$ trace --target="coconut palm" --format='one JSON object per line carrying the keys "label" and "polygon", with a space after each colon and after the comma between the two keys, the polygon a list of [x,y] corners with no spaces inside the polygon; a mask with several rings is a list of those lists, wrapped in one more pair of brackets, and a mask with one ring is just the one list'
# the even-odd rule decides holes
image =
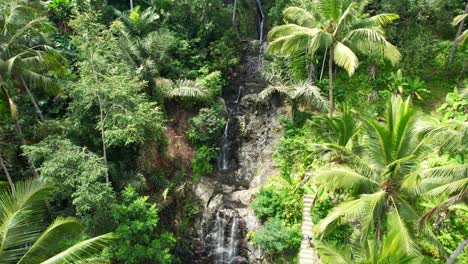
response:
{"label": "coconut palm", "polygon": [[372,239],[367,240],[362,243],[358,241],[353,241],[349,247],[337,247],[321,242],[317,243],[317,251],[319,252],[321,260],[327,263],[346,264],[374,264],[409,263],[425,263],[425,259],[413,244],[410,244],[410,247],[400,247],[400,242],[406,240],[405,234],[398,228],[405,228],[400,225],[399,217],[395,210],[394,210],[389,213],[388,232],[383,238],[382,243]]}
{"label": "coconut palm", "polygon": [[[351,158],[333,163],[318,170],[313,178],[316,183],[329,189],[346,189],[355,194],[355,198],[337,205],[316,227],[318,232],[322,234],[334,223],[360,223],[358,229],[360,242],[366,241],[369,236],[374,235],[380,241],[384,234],[383,223],[389,221],[390,215],[396,214],[400,231],[406,239],[400,241],[400,246],[407,248],[412,247],[411,236],[419,227],[415,226],[419,217],[413,207],[415,200],[422,197],[423,193],[430,191],[434,194],[446,192],[450,193],[460,191],[460,182],[467,182],[468,165],[452,165],[429,168],[422,167],[421,163],[431,150],[426,143],[426,138],[417,136],[420,126],[420,118],[412,108],[409,100],[403,101],[399,96],[394,96],[388,105],[384,123],[371,119],[365,120],[363,126],[363,134],[359,141],[361,148],[359,152],[353,153],[347,149],[343,151]],[[429,229],[424,225],[420,227],[422,234],[438,246],[443,255],[445,252]]]}
{"label": "coconut palm", "polygon": [[[435,213],[456,203],[464,202],[468,202],[468,166],[464,165],[465,161],[465,154],[468,153],[468,145],[465,143],[468,142],[468,123],[455,120],[449,120],[441,123],[434,119],[435,125],[428,125],[421,131],[421,135],[427,138],[430,142],[438,147],[439,152],[455,155],[461,159],[459,164],[449,165],[454,172],[455,177],[446,178],[444,174],[436,173],[431,173],[430,177],[426,177],[423,185],[419,187],[423,192],[423,194],[432,198],[447,195],[449,197],[432,208],[419,219],[419,222],[423,222]],[[438,170],[436,168],[430,170]]]}
{"label": "coconut palm", "polygon": [[78,242],[71,246],[67,247],[62,243],[64,239],[71,239],[80,240],[81,226],[77,219],[70,217],[64,218],[60,217],[56,219],[47,227],[44,226],[42,217],[46,207],[46,201],[53,189],[35,179],[17,182],[14,189],[0,192],[0,263],[103,263],[107,263],[104,259],[95,258],[114,238],[113,234],[109,233]]}
{"label": "coconut palm", "polygon": [[387,41],[384,34],[383,26],[399,18],[397,14],[381,14],[369,17],[363,12],[367,1],[353,2],[342,0],[318,0],[313,2],[313,6],[309,11],[299,7],[290,7],[284,10],[283,15],[287,24],[275,27],[269,32],[269,52],[285,54],[297,53],[306,51],[312,57],[320,48],[328,54],[330,115],[334,113],[333,84],[333,67],[334,63],[346,70],[351,77],[359,64],[357,53],[374,55],[388,59],[394,64],[400,60],[400,54],[396,47]]}

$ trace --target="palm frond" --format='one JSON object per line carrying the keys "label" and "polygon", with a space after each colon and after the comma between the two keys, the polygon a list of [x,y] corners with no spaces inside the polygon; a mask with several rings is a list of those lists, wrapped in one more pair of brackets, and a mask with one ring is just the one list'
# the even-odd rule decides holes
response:
{"label": "palm frond", "polygon": [[340,223],[348,223],[359,219],[361,223],[361,239],[365,240],[369,231],[373,228],[375,218],[382,210],[382,208],[385,203],[387,195],[385,191],[379,191],[372,194],[363,194],[357,199],[345,202],[342,203],[332,209],[329,214],[316,225],[316,228],[319,233],[323,234],[329,225],[337,221]]}
{"label": "palm frond", "polygon": [[319,3],[320,11],[324,14],[326,18],[333,20],[337,20],[341,14],[342,12],[343,4],[344,0],[320,0]]}
{"label": "palm frond", "polygon": [[334,52],[334,62],[339,66],[343,68],[347,71],[349,76],[353,75],[357,67],[358,67],[359,61],[357,57],[352,50],[340,42],[335,43]]}
{"label": "palm frond", "polygon": [[264,101],[270,98],[275,94],[285,95],[289,97],[290,96],[293,89],[290,85],[285,84],[285,83],[276,82],[274,83],[269,85],[259,93],[258,98],[263,101]]}
{"label": "palm frond", "polygon": [[172,90],[168,91],[167,96],[170,98],[178,97],[197,98],[206,98],[210,96],[209,92],[206,89],[203,85],[195,81],[187,80],[181,80],[177,82],[175,86]]}
{"label": "palm frond", "polygon": [[453,19],[452,24],[454,26],[456,26],[463,20],[467,17],[468,17],[468,13],[464,13],[466,14],[462,14],[457,16]]}
{"label": "palm frond", "polygon": [[293,89],[291,94],[291,98],[314,106],[317,109],[321,111],[327,111],[329,106],[328,107],[328,102],[321,94],[320,88],[314,85],[307,81],[293,84]]}
{"label": "palm frond", "polygon": [[100,253],[105,247],[109,246],[116,237],[113,233],[108,233],[103,235],[102,235],[88,239],[72,246],[56,255],[42,262],[42,264],[49,264],[76,263],[82,261],[86,261],[86,259],[93,258],[95,255]]}
{"label": "palm frond", "polygon": [[419,253],[416,245],[412,238],[411,232],[409,231],[404,222],[396,207],[395,207],[387,213],[387,217],[388,225],[389,230],[387,232],[388,236],[386,240],[385,239],[386,245],[383,246],[386,250],[384,255],[388,255],[393,254],[396,252],[400,252],[406,255],[415,255]]}
{"label": "palm frond", "polygon": [[66,238],[78,238],[81,231],[81,225],[78,219],[72,218],[62,218],[60,217],[55,219],[53,223],[35,240],[34,244],[31,245],[28,250],[18,262],[18,264],[23,263],[39,263],[43,261],[49,257],[54,255],[61,251],[57,245],[56,241],[61,241]]}
{"label": "palm frond", "polygon": [[301,26],[311,28],[315,26],[316,25],[316,21],[312,14],[311,14],[306,10],[302,8],[298,7],[287,7],[283,12],[283,16],[285,20],[289,23],[295,24]]}
{"label": "palm frond", "polygon": [[378,183],[373,180],[350,169],[345,167],[337,167],[339,168],[334,168],[322,170],[317,172],[313,179],[316,183],[327,187],[331,189],[338,189],[342,188],[347,189],[359,189],[366,192],[372,191],[374,188],[378,186]]}
{"label": "palm frond", "polygon": [[389,60],[392,64],[396,64],[401,58],[401,55],[397,48],[386,40],[381,29],[377,27],[370,27],[366,28],[361,28],[352,30],[348,33],[343,42],[347,44],[350,43],[350,45],[354,47],[361,52],[365,54],[376,54],[385,58]]}
{"label": "palm frond", "polygon": [[379,14],[371,17],[367,19],[367,20],[371,26],[378,26],[382,27],[400,18],[398,14],[388,13],[382,13],[384,14]]}
{"label": "palm frond", "polygon": [[42,214],[46,208],[46,201],[53,189],[43,184],[37,180],[33,179],[15,183],[15,191],[6,191],[0,192],[0,223],[0,259],[8,261],[15,262],[20,259],[27,249],[24,245],[30,244],[40,235],[41,231],[40,225],[42,222]]}
{"label": "palm frond", "polygon": [[318,252],[319,252],[321,261],[326,262],[324,263],[346,264],[350,264],[355,263],[352,258],[351,252],[349,250],[345,249],[338,248],[332,245],[323,243],[322,242],[318,242],[315,247]]}
{"label": "palm frond", "polygon": [[456,41],[458,42],[460,46],[464,46],[466,43],[468,39],[468,30],[465,30],[457,39]]}

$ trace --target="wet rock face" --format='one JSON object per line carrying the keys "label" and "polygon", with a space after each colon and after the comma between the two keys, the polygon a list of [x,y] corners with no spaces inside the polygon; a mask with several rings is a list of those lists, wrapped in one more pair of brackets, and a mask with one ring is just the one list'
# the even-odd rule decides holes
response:
{"label": "wet rock face", "polygon": [[197,237],[193,243],[195,254],[194,263],[261,263],[264,259],[263,253],[246,239],[247,232],[259,229],[261,225],[250,205],[261,186],[266,183],[269,177],[279,175],[272,157],[275,144],[281,137],[281,127],[277,117],[286,113],[286,109],[273,101],[269,102],[259,102],[258,95],[267,85],[258,71],[261,62],[258,50],[261,46],[247,45],[244,52],[245,56],[243,63],[239,70],[239,78],[230,88],[225,91],[224,98],[229,120],[222,139],[220,139],[220,149],[218,167],[218,172],[215,176],[202,178],[201,182],[195,187],[195,192],[204,207],[203,213],[194,228],[197,232]]}

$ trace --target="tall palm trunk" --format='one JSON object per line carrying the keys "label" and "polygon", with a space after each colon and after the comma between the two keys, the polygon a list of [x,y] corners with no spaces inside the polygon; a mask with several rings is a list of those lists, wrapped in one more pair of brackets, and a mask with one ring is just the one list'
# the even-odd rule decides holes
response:
{"label": "tall palm trunk", "polygon": [[[459,42],[459,38],[464,28],[464,25],[465,19],[464,19],[460,21],[456,35],[451,48],[449,56],[449,63],[450,65],[453,61],[456,48]],[[465,13],[468,13],[468,1],[465,6]]]}
{"label": "tall palm trunk", "polygon": [[334,107],[333,86],[333,51],[334,51],[333,47],[330,47],[329,56],[329,100],[330,106],[329,115],[333,117]]}
{"label": "tall palm trunk", "polygon": [[326,58],[327,56],[327,52],[328,48],[327,48],[324,53],[323,61],[322,62],[322,66],[320,76],[319,82],[320,81],[321,83],[322,79],[324,70]]}
{"label": "tall palm trunk", "polygon": [[41,120],[43,123],[45,120],[45,119],[42,112],[39,107],[33,95],[28,87],[28,86],[23,78],[21,78],[21,83],[22,81],[23,86],[27,92],[33,105]]}
{"label": "tall palm trunk", "polygon": [[3,158],[0,151],[0,165],[2,168],[4,172],[10,186],[12,191],[14,192],[15,191],[15,187],[8,170],[6,166]]}
{"label": "tall palm trunk", "polygon": [[461,254],[463,251],[464,247],[468,245],[468,239],[464,239],[466,240],[462,241],[450,256],[447,262],[447,264],[451,264],[455,263],[455,261],[459,254]]}

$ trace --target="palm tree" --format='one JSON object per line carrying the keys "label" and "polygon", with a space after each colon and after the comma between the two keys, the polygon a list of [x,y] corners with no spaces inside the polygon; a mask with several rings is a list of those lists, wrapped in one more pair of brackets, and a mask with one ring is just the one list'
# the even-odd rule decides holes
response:
{"label": "palm tree", "polygon": [[428,125],[421,131],[421,135],[428,138],[430,142],[438,147],[439,152],[444,153],[454,154],[461,158],[461,164],[455,164],[451,165],[454,177],[447,177],[443,174],[433,173],[426,180],[423,185],[419,187],[423,194],[430,197],[438,197],[441,195],[447,195],[449,198],[433,207],[420,218],[419,222],[424,222],[435,213],[456,203],[464,202],[468,202],[468,166],[464,165],[465,161],[465,154],[468,153],[468,145],[465,143],[468,142],[468,123],[455,120],[449,120],[441,123],[434,119],[436,125]]}
{"label": "palm tree", "polygon": [[468,15],[468,2],[466,2],[464,13],[464,14],[456,16],[453,21],[452,24],[454,26],[458,26],[457,32],[450,51],[449,58],[449,63],[452,63],[454,56],[456,48],[459,45],[463,46],[468,38],[468,30],[463,31],[464,25],[465,20]]}
{"label": "palm tree", "polygon": [[81,225],[77,219],[70,217],[64,218],[60,217],[56,219],[46,228],[44,228],[42,216],[46,208],[46,201],[54,189],[35,179],[17,182],[14,189],[0,192],[0,263],[107,263],[106,261],[95,257],[98,254],[114,240],[114,235],[110,233],[102,235],[78,242],[70,247],[64,246],[62,242],[65,239],[80,239]]}
{"label": "palm tree", "polygon": [[[363,126],[363,134],[357,142],[361,145],[358,151],[334,149],[334,151],[341,151],[349,157],[319,169],[315,174],[314,179],[316,183],[330,189],[343,189],[351,191],[355,194],[355,198],[337,205],[317,226],[317,231],[323,234],[332,223],[359,223],[358,229],[360,242],[366,241],[369,236],[374,235],[381,242],[384,232],[383,223],[388,221],[391,215],[396,216],[401,234],[407,237],[400,246],[407,248],[411,248],[411,234],[419,228],[415,225],[419,217],[414,208],[414,201],[421,197],[423,193],[430,190],[434,193],[454,192],[459,190],[459,185],[453,184],[443,184],[449,180],[464,180],[466,185],[468,165],[450,165],[431,168],[422,167],[421,163],[431,150],[426,143],[426,138],[416,135],[420,129],[420,118],[410,105],[409,97],[405,102],[399,96],[394,96],[388,105],[384,123],[371,119],[365,120]],[[424,224],[421,228],[422,234],[438,246],[441,253],[445,254],[443,247],[439,244],[430,230]],[[440,186],[434,189],[436,185]]]}
{"label": "palm tree", "polygon": [[367,1],[363,1],[359,3],[342,0],[316,0],[310,11],[299,7],[290,7],[284,10],[283,15],[287,24],[275,27],[269,32],[269,51],[273,53],[291,54],[306,51],[311,57],[320,49],[325,50],[325,55],[328,50],[329,89],[330,115],[334,113],[333,81],[333,63],[346,70],[351,77],[359,63],[356,53],[375,55],[388,59],[394,64],[400,60],[400,54],[396,47],[387,41],[384,35],[383,26],[400,17],[395,14],[381,14],[369,17],[363,12]]}
{"label": "palm tree", "polygon": [[352,148],[352,143],[354,138],[358,133],[360,129],[360,124],[355,118],[353,113],[347,104],[343,104],[342,108],[342,112],[340,116],[336,117],[322,116],[317,116],[315,122],[314,121],[315,126],[320,128],[324,132],[323,134],[327,137],[327,141],[332,143],[326,145],[331,146],[332,144],[350,149]]}
{"label": "palm tree", "polygon": [[32,84],[39,85],[51,91],[56,88],[53,84],[51,80],[46,74],[48,69],[58,67],[61,63],[61,57],[50,46],[36,43],[44,43],[43,34],[54,29],[45,17],[40,17],[37,11],[32,7],[26,5],[22,5],[20,1],[13,1],[0,7],[0,41],[1,45],[0,60],[0,85],[9,99],[11,99],[7,90],[14,88],[26,91],[37,113],[42,121],[44,121],[44,117],[35,98],[28,87]]}
{"label": "palm tree", "polygon": [[179,80],[175,82],[168,79],[161,78],[156,80],[156,85],[162,92],[165,98],[187,98],[200,99],[209,98],[211,95],[207,88],[203,85],[196,81],[190,80]]}
{"label": "palm tree", "polygon": [[120,39],[119,44],[125,60],[131,64],[148,84],[148,94],[152,96],[152,90],[155,85],[155,76],[157,76],[164,61],[170,60],[168,50],[174,42],[175,38],[169,30],[163,30],[154,31],[161,16],[151,7],[141,11],[139,6],[129,13],[125,12],[116,11],[123,25],[120,29]]}
{"label": "palm tree", "polygon": [[400,244],[408,239],[404,232],[400,232],[402,227],[400,224],[399,217],[395,210],[394,210],[389,213],[388,234],[383,237],[382,243],[372,239],[367,240],[363,242],[356,241],[352,241],[351,246],[337,247],[321,242],[317,243],[317,251],[319,252],[321,260],[327,263],[342,264],[374,264],[409,263],[425,263],[425,259],[417,249],[413,243],[411,242],[409,247],[401,247]]}
{"label": "palm tree", "polygon": [[275,80],[263,90],[259,94],[259,99],[264,101],[268,99],[275,94],[286,96],[290,103],[292,108],[291,112],[294,119],[294,114],[300,105],[313,105],[317,109],[321,111],[326,111],[328,107],[327,103],[320,93],[320,88],[312,84],[308,81],[298,82],[286,82],[278,80]]}

